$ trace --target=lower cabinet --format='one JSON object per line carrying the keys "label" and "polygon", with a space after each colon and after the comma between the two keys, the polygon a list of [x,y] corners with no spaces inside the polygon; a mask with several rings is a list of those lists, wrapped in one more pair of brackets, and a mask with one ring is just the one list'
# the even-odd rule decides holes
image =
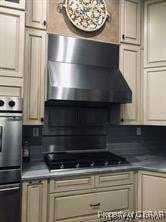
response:
{"label": "lower cabinet", "polygon": [[57,194],[49,194],[49,222],[68,222],[89,221],[93,219],[98,219],[98,211],[120,211],[118,210],[124,211],[133,209],[133,185],[124,185],[126,186],[121,186],[109,188],[101,191],[88,191],[77,194],[74,191],[73,194],[65,194],[67,195],[61,194],[61,196]]}
{"label": "lower cabinet", "polygon": [[[143,211],[153,211],[151,212],[161,211],[166,212],[166,174],[159,173],[145,172],[139,172],[138,182],[139,180],[138,187],[138,210]],[[162,219],[164,220],[158,220],[163,222],[166,221],[166,219]],[[149,221],[158,221],[156,220],[147,220]],[[146,220],[142,220],[145,221],[147,221]]]}
{"label": "lower cabinet", "polygon": [[[131,172],[125,172],[123,173],[118,173],[104,174],[88,176],[72,177],[61,179],[54,179],[38,181],[23,182],[22,189],[22,222],[104,222],[109,221],[108,218],[102,217],[102,212],[123,211],[134,211],[134,196],[133,198],[134,186],[133,182],[134,174]],[[98,216],[100,211],[100,217]]]}
{"label": "lower cabinet", "polygon": [[124,211],[133,210],[133,179],[134,177],[133,172],[125,172],[121,173],[101,174],[92,176],[78,177],[58,180],[50,179],[50,185],[48,201],[49,205],[48,216],[48,222],[90,222],[107,221],[106,218],[98,218],[98,211]]}
{"label": "lower cabinet", "polygon": [[47,222],[47,180],[42,180],[44,181],[36,181],[28,182],[24,182],[22,188],[22,222]]}
{"label": "lower cabinet", "polygon": [[139,185],[140,185],[139,189],[140,195],[138,196],[142,197],[140,201],[140,209],[148,211],[153,210],[151,211],[164,210],[162,211],[166,212],[166,175],[164,174],[142,172],[141,174],[140,172]]}

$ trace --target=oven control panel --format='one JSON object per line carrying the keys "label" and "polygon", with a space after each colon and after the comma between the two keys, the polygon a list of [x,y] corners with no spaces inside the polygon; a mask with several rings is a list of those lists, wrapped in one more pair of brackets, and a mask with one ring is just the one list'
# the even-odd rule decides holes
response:
{"label": "oven control panel", "polygon": [[0,96],[0,112],[5,111],[15,111],[22,112],[22,98],[18,97],[4,97]]}

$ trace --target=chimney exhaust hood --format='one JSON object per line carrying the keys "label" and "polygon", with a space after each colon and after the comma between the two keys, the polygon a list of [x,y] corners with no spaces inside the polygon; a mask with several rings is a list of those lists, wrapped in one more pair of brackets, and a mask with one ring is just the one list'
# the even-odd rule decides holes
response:
{"label": "chimney exhaust hood", "polygon": [[95,102],[124,103],[131,103],[132,99],[132,93],[127,83],[121,73],[119,69],[119,45],[92,41],[91,40],[79,39],[49,34],[48,39],[48,100],[78,101]]}

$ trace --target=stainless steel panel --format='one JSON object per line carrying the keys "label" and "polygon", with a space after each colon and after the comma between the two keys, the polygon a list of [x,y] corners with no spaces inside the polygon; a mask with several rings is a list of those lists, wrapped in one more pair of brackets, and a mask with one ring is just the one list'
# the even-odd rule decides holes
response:
{"label": "stainless steel panel", "polygon": [[119,46],[115,44],[111,44],[98,42],[94,41],[76,38],[60,36],[58,35],[49,34],[48,55],[48,60],[51,61],[55,61],[65,63],[69,63],[86,65],[104,67],[108,67],[112,69],[117,69],[119,64]]}
{"label": "stainless steel panel", "polygon": [[16,116],[11,116],[11,114],[4,113],[3,115],[1,112],[0,121],[0,168],[17,167],[21,166],[21,159],[22,135],[22,117],[18,115]]}
{"label": "stainless steel panel", "polygon": [[20,217],[21,218],[20,214],[21,210],[21,203],[20,188],[20,184],[12,184],[14,185],[0,186],[0,221],[3,222],[19,222],[21,221]]}
{"label": "stainless steel panel", "polygon": [[131,102],[132,98],[132,93],[128,85],[120,72],[118,68],[119,64],[119,47],[118,45],[102,43],[86,40],[60,36],[53,35],[49,35],[48,56],[48,100],[62,100],[79,101],[102,102],[122,103],[126,103]]}
{"label": "stainless steel panel", "polygon": [[2,170],[1,168],[0,173],[0,185],[5,184],[20,182],[21,178],[21,167],[19,170],[19,168],[17,169],[8,169]]}
{"label": "stainless steel panel", "polygon": [[0,96],[0,111],[10,111],[14,112],[12,111],[17,112],[15,111],[19,112],[20,111],[21,113],[22,109],[22,102],[23,104],[22,98],[18,97],[8,97]]}

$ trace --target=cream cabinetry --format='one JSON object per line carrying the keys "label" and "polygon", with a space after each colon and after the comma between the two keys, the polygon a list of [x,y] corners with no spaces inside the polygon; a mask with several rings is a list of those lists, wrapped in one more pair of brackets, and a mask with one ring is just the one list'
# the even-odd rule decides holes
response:
{"label": "cream cabinetry", "polygon": [[47,24],[46,20],[47,8],[47,0],[27,0],[26,3],[26,12],[27,10],[26,17],[26,26],[36,28],[42,29],[46,30],[46,26]]}
{"label": "cream cabinetry", "polygon": [[121,105],[121,122],[124,124],[141,124],[141,80],[141,64],[140,47],[138,46],[126,44],[121,44],[120,49],[120,69],[129,86],[132,91],[132,102],[131,104],[127,104]]}
{"label": "cream cabinetry", "polygon": [[166,66],[161,68],[145,69],[144,72],[144,110],[144,120],[145,124],[158,125],[166,125],[166,99],[165,101],[166,95]]}
{"label": "cream cabinetry", "polygon": [[166,40],[165,42],[166,36],[166,27],[165,23],[166,19],[166,1],[164,0],[148,0],[150,1],[145,1],[144,5],[145,15],[145,24],[144,39],[145,45],[144,66],[147,67],[153,67],[166,66]]}
{"label": "cream cabinetry", "polygon": [[141,1],[139,0],[120,0],[121,18],[121,39],[120,37],[121,42],[135,44],[140,44],[141,34],[140,28],[141,24]]}
{"label": "cream cabinetry", "polygon": [[10,96],[23,97],[23,78],[16,78],[6,77],[0,76],[0,95],[3,96]]}
{"label": "cream cabinetry", "polygon": [[55,180],[54,179],[50,180],[49,199],[49,209],[48,214],[49,222],[79,222],[86,221],[84,222],[103,221],[107,220],[103,218],[98,218],[98,211],[120,211],[133,210],[133,172],[127,172],[125,173],[120,173],[104,174],[93,176],[87,176],[67,179]]}
{"label": "cream cabinetry", "polygon": [[24,124],[31,125],[38,125],[42,124],[42,119],[44,116],[44,86],[46,67],[46,34],[45,32],[40,30],[26,29],[26,35],[25,56],[25,66],[24,87]]}
{"label": "cream cabinetry", "polygon": [[23,182],[22,193],[22,222],[47,222],[47,181],[45,180],[41,181]]}
{"label": "cream cabinetry", "polygon": [[25,17],[25,12],[11,9],[4,8],[0,8],[0,40],[1,38],[0,45],[0,76],[13,77],[21,78],[23,77],[24,57],[24,40],[25,20],[24,15]]}
{"label": "cream cabinetry", "polygon": [[7,96],[23,96],[23,82],[24,62],[24,41],[25,19],[25,12],[7,8],[2,8],[1,6],[0,11],[0,95]]}
{"label": "cream cabinetry", "polygon": [[8,7],[18,9],[23,9],[24,11],[25,7],[25,0],[0,0],[0,6]]}
{"label": "cream cabinetry", "polygon": [[46,68],[47,60],[46,56],[47,48],[47,37],[46,26],[47,6],[48,0],[26,0],[26,32],[25,55],[25,67],[24,76],[25,74],[24,83],[24,112],[23,125],[39,125],[43,124],[44,112],[45,93],[46,79],[46,75],[47,66]]}
{"label": "cream cabinetry", "polygon": [[86,192],[78,194],[74,193],[67,194],[64,196],[59,196],[56,194],[50,194],[49,201],[49,222],[54,222],[58,221],[62,222],[69,221],[81,221],[83,220],[88,221],[93,219],[97,219],[98,211],[109,211],[107,212],[119,210],[123,211],[128,210],[132,210],[133,204],[133,185],[126,185],[124,186],[113,187],[106,189],[108,190]]}
{"label": "cream cabinetry", "polygon": [[166,35],[166,28],[165,24],[166,18],[166,0],[149,0],[144,2],[144,8],[145,14],[144,23],[144,120],[145,124],[150,125],[166,125],[166,104],[165,100],[166,94],[166,43],[165,39]]}
{"label": "cream cabinetry", "polygon": [[[162,211],[166,212],[166,175],[161,173],[143,172],[139,172],[139,176],[138,193],[138,209],[142,211],[150,211],[154,212],[158,211]],[[159,220],[161,221],[165,222],[165,218],[164,220]]]}

